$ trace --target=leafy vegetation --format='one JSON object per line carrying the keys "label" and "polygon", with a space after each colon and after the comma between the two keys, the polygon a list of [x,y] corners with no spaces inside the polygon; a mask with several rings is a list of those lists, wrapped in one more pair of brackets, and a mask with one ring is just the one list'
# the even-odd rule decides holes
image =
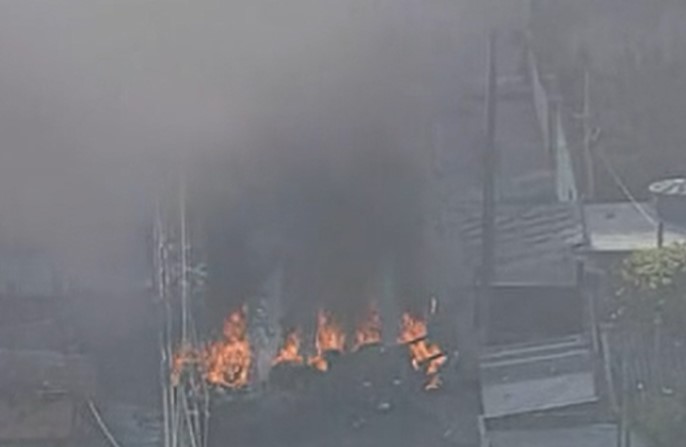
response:
{"label": "leafy vegetation", "polygon": [[[676,244],[667,247],[638,251],[623,261],[618,273],[620,287],[617,294],[618,304],[616,311],[624,330],[644,332],[650,338],[663,331],[670,334],[670,339],[683,341],[686,337],[686,244]],[[630,399],[628,403],[633,424],[658,447],[669,447],[680,445],[686,437],[686,380],[681,378],[675,362],[664,363],[654,344],[646,350],[633,350],[631,356],[624,360],[637,364],[657,361],[656,369],[660,371],[656,377],[641,377],[652,385],[624,396]]]}
{"label": "leafy vegetation", "polygon": [[620,271],[621,286],[617,291],[618,304],[617,313],[624,318],[632,321],[643,322],[660,318],[667,326],[676,330],[684,330],[686,321],[686,244],[676,244],[666,247],[637,251],[623,262]]}

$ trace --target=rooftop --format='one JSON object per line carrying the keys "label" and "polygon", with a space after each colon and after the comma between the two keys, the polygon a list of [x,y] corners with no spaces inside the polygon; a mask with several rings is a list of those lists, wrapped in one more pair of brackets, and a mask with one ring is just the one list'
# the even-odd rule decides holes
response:
{"label": "rooftop", "polygon": [[[577,207],[569,204],[498,204],[496,211],[496,281],[500,283],[553,284],[573,284],[575,280],[575,269],[574,248],[583,243],[583,235],[581,219]],[[471,204],[455,208],[449,219],[451,223],[457,225],[462,239],[475,267],[479,265],[481,245],[481,209],[479,205]]]}
{"label": "rooftop", "polygon": [[[654,248],[658,246],[658,218],[654,207],[648,203],[634,204],[630,202],[590,204],[584,206],[585,217],[589,239],[590,249],[597,252],[620,252]],[[686,242],[686,228],[667,223],[664,228],[663,244],[667,245],[676,242]]]}
{"label": "rooftop", "polygon": [[485,417],[495,418],[594,402],[598,400],[593,375],[593,362],[592,353],[588,343],[583,337],[573,336],[560,339],[548,340],[542,343],[515,345],[489,348],[481,357],[481,378]]}

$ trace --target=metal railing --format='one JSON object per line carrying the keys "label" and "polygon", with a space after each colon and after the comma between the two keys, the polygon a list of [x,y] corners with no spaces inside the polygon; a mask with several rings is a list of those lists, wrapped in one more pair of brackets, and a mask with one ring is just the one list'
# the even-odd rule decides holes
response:
{"label": "metal railing", "polygon": [[534,53],[529,46],[527,50],[527,62],[530,80],[532,85],[532,96],[537,120],[544,144],[548,151],[555,174],[556,195],[559,202],[572,202],[578,200],[578,192],[570,150],[563,123],[558,99],[552,97],[544,84],[540,71],[538,62]]}

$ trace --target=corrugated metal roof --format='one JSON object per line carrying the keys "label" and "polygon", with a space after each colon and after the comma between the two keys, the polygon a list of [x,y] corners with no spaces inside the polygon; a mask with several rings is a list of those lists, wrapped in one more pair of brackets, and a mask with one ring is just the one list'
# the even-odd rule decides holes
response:
{"label": "corrugated metal roof", "polygon": [[593,357],[588,342],[582,337],[576,336],[563,339],[556,339],[537,344],[504,346],[491,349],[481,357],[482,393],[486,418],[494,418],[537,411],[541,411],[597,401],[593,372]]}
{"label": "corrugated metal roof", "polygon": [[[556,284],[570,284],[574,282],[575,269],[573,253],[573,248],[583,243],[583,233],[581,219],[575,205],[554,203],[556,204],[498,204],[496,211],[496,281],[501,282]],[[469,253],[475,267],[479,265],[481,241],[481,209],[479,205],[465,204],[455,208],[449,218],[450,224],[457,226],[465,246]]]}

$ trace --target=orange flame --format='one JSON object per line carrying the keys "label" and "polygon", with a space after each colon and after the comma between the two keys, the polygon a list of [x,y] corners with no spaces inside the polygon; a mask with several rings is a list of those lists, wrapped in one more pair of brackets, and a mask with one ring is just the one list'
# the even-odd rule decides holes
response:
{"label": "orange flame", "polygon": [[345,345],[346,335],[341,326],[335,321],[330,313],[323,311],[319,311],[317,318],[317,330],[315,342],[316,355],[308,360],[308,364],[322,371],[328,371],[328,363],[323,355],[328,351],[334,351],[343,352]]}
{"label": "orange flame", "polygon": [[304,361],[303,357],[300,353],[301,340],[300,335],[298,330],[292,330],[287,335],[284,341],[284,343],[279,352],[272,362],[273,366],[281,363],[302,364]]}
{"label": "orange flame", "polygon": [[232,388],[240,388],[248,385],[252,360],[251,347],[247,332],[247,324],[244,307],[231,313],[224,322],[223,331],[224,339],[213,342],[205,349],[203,363],[206,379],[209,383],[226,386]]}
{"label": "orange flame", "polygon": [[[190,346],[181,346],[173,356],[171,368],[171,383],[177,386],[187,365],[192,365],[202,371],[205,379],[208,383],[234,388],[240,388],[249,385],[252,362],[252,352],[249,338],[245,307],[230,313],[223,324],[223,338],[208,344],[205,348],[195,349]],[[407,345],[413,368],[426,374],[427,378],[425,390],[437,389],[441,386],[440,370],[447,360],[439,345],[428,341],[427,323],[421,318],[405,312],[402,317],[401,332],[397,342]],[[307,364],[321,371],[327,371],[329,367],[325,354],[330,351],[344,352],[346,348],[346,333],[330,312],[320,311],[317,316],[317,326],[315,342],[316,354],[307,359]],[[375,305],[371,305],[368,314],[360,323],[354,335],[352,346],[348,345],[348,349],[355,351],[366,345],[381,342],[381,317]],[[286,334],[282,347],[272,361],[272,366],[283,363],[304,364],[306,360],[301,353],[302,344],[301,333],[297,328]]]}
{"label": "orange flame", "polygon": [[402,317],[402,330],[398,340],[400,343],[407,344],[410,354],[412,365],[415,370],[421,370],[426,363],[424,371],[430,377],[424,389],[434,389],[440,387],[440,379],[438,376],[439,369],[446,363],[447,359],[438,345],[430,342],[426,338],[428,334],[426,323],[422,320],[408,313],[404,313]]}
{"label": "orange flame", "polygon": [[381,319],[378,310],[375,305],[372,305],[365,319],[361,322],[356,331],[355,336],[355,343],[353,347],[353,352],[366,345],[373,344],[381,342]]}

